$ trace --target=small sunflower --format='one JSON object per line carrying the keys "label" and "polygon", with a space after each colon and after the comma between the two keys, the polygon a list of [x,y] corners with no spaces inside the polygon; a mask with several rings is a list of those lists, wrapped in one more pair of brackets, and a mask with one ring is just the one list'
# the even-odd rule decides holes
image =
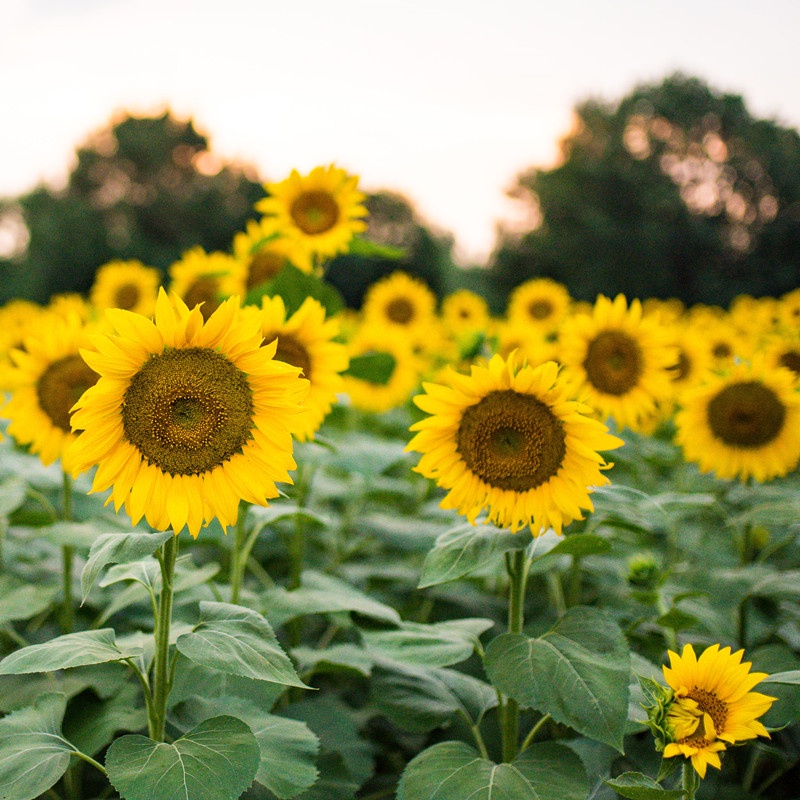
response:
{"label": "small sunflower", "polygon": [[367,210],[364,204],[365,196],[357,188],[358,178],[333,165],[316,167],[305,177],[295,170],[282,182],[266,184],[265,188],[269,196],[259,201],[254,208],[274,221],[275,227],[290,245],[290,260],[301,270],[310,271],[322,260],[328,259],[347,250],[354,235],[365,230]]}
{"label": "small sunflower", "polygon": [[590,314],[576,314],[562,327],[559,342],[560,357],[582,398],[602,416],[613,418],[618,426],[636,429],[641,420],[651,417],[659,399],[670,395],[670,368],[675,364],[677,354],[668,332],[656,318],[643,315],[641,303],[634,299],[629,306],[621,293],[613,301],[602,295],[598,297]]}
{"label": "small sunflower", "polygon": [[245,290],[247,292],[275,278],[291,260],[290,256],[291,248],[289,241],[278,234],[273,219],[264,218],[260,221],[248,220],[244,229],[233,236],[233,257],[243,265]]}
{"label": "small sunflower", "polygon": [[552,330],[558,327],[566,316],[571,304],[571,296],[565,286],[548,278],[535,278],[518,285],[512,292],[509,298],[506,316],[509,321],[527,324],[539,329]]}
{"label": "small sunflower", "polygon": [[21,377],[19,373],[11,359],[10,354],[13,349],[24,349],[24,339],[29,331],[35,331],[46,314],[45,307],[31,301],[20,299],[14,299],[0,307],[0,392],[13,390],[14,381]]}
{"label": "small sunflower", "polygon": [[389,335],[425,336],[425,331],[436,323],[436,296],[426,283],[398,269],[373,283],[365,294],[361,309],[365,324],[383,326]]}
{"label": "small sunflower", "polygon": [[794,330],[782,329],[780,333],[774,333],[764,339],[759,348],[760,352],[769,366],[774,368],[783,367],[790,369],[800,379],[800,327]]}
{"label": "small sunflower", "polygon": [[669,651],[670,666],[662,669],[668,687],[657,688],[657,702],[648,708],[650,726],[656,736],[657,746],[666,758],[681,756],[689,760],[701,778],[705,778],[708,765],[721,769],[720,753],[729,745],[763,736],[769,738],[769,733],[758,718],[768,711],[775,698],[751,690],[766,677],[766,673],[750,672],[751,662],[742,662],[743,650],[732,653],[730,647],[721,648],[717,643],[707,647],[698,658],[691,644],[686,644],[681,654]]}
{"label": "small sunflower", "polygon": [[782,326],[789,330],[796,330],[800,329],[800,287],[786,293],[779,298],[778,302],[777,315]]}
{"label": "small sunflower", "polygon": [[763,359],[737,363],[726,373],[709,373],[708,378],[679,396],[680,409],[675,416],[677,443],[682,447],[685,460],[697,463],[703,472],[713,472],[720,478],[753,478],[761,482],[783,475],[794,469],[800,459],[800,396],[796,375],[790,369],[769,367]]}
{"label": "small sunflower", "polygon": [[236,295],[243,295],[245,286],[244,266],[231,255],[220,252],[207,252],[201,247],[195,247],[185,252],[181,258],[169,267],[170,293],[177,294],[190,309],[200,305],[203,319],[207,321],[224,299]]}
{"label": "small sunflower", "polygon": [[149,316],[154,313],[158,289],[161,284],[161,272],[155,268],[146,266],[139,260],[114,260],[103,265],[97,270],[89,295],[90,302],[95,309],[118,308]]}
{"label": "small sunflower", "polygon": [[256,312],[259,316],[265,345],[277,339],[277,349],[273,358],[299,368],[302,376],[309,381],[310,387],[295,436],[302,441],[313,439],[315,433],[331,409],[338,395],[343,389],[344,383],[341,373],[348,368],[349,359],[346,345],[334,340],[339,334],[339,321],[335,317],[326,320],[326,310],[315,298],[308,297],[294,314],[287,318],[283,298],[279,296],[271,297],[263,296],[261,310],[248,307],[243,310],[247,313]]}
{"label": "small sunflower", "polygon": [[259,318],[242,316],[237,296],[224,301],[205,323],[198,307],[190,310],[177,295],[170,296],[160,289],[154,320],[127,311],[110,309],[106,313],[117,333],[92,337],[93,350],[82,350],[83,359],[102,377],[77,403],[72,416],[72,427],[83,431],[70,449],[74,475],[98,465],[91,491],[112,490],[107,502],[113,501],[117,511],[124,505],[134,525],[144,516],[155,529],[180,531],[185,525],[195,538],[203,524],[217,518],[224,527],[236,523],[240,500],[263,506],[278,493],[274,482],[291,482],[288,472],[296,466],[292,456],[292,433],[296,430],[308,384],[294,367],[274,359],[277,342],[263,346]]}
{"label": "small sunflower", "polygon": [[473,365],[470,376],[450,371],[447,385],[424,383],[425,394],[414,397],[415,404],[430,416],[411,426],[417,432],[405,449],[423,453],[416,470],[448,491],[441,507],[455,509],[472,523],[484,509],[490,522],[515,531],[529,525],[535,536],[552,527],[558,533],[574,519],[582,519],[582,510],[593,510],[589,496],[595,488],[609,483],[602,471],[609,466],[598,451],[618,448],[623,442],[609,433],[604,425],[587,415],[588,408],[569,397],[568,386],[555,362],[516,368],[514,355],[507,360],[495,354],[486,366]]}
{"label": "small sunflower", "polygon": [[461,289],[450,293],[444,297],[441,304],[440,315],[445,328],[453,335],[458,336],[486,331],[490,322],[489,308],[485,298],[467,289]]}
{"label": "small sunflower", "polygon": [[0,413],[11,421],[6,430],[20,444],[27,445],[30,451],[38,456],[44,465],[49,465],[60,459],[65,472],[70,472],[69,447],[76,438],[71,422],[71,409],[84,391],[96,383],[98,376],[84,361],[79,352],[81,347],[88,344],[87,325],[76,315],[64,317],[52,312],[40,319],[40,324],[24,338],[24,349],[11,350],[11,358],[14,366],[9,377],[13,390],[11,397]]}

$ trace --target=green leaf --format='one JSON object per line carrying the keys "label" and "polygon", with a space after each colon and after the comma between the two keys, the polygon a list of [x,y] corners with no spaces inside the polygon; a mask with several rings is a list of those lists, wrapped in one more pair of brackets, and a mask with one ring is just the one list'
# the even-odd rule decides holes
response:
{"label": "green leaf", "polygon": [[192,632],[178,637],[176,645],[178,650],[193,661],[207,667],[247,678],[303,688],[309,688],[299,679],[291,661],[278,642],[271,626],[261,614],[241,606],[218,602],[202,601],[200,605],[200,620]]}
{"label": "green leaf", "polygon": [[118,661],[138,656],[142,649],[135,647],[120,649],[115,642],[115,633],[113,629],[108,628],[94,631],[86,631],[64,635],[44,643],[25,647],[8,655],[0,664],[0,674],[22,674],[52,671],[74,667]]}
{"label": "green leaf", "polygon": [[497,554],[527,546],[532,538],[524,533],[512,534],[505,530],[489,524],[474,525],[467,523],[458,526],[441,534],[423,564],[418,587],[425,588],[461,578],[491,561]]}
{"label": "green leaf", "polygon": [[549,632],[536,639],[520,634],[503,634],[492,641],[487,648],[484,662],[489,679],[496,687],[522,704],[551,715],[558,722],[569,726],[585,736],[608,744],[621,752],[628,708],[630,669],[629,649],[625,637],[611,617],[595,608],[578,607],[569,610]]}
{"label": "green leaf", "polygon": [[76,750],[61,736],[61,723],[66,707],[66,695],[49,693],[40,696],[34,704],[14,712],[0,720],[0,797],[4,800],[32,800],[40,796],[54,785],[69,767],[71,754]]}
{"label": "green leaf", "polygon": [[365,647],[377,659],[388,659],[396,662],[415,665],[435,667],[446,667],[463,661],[470,657],[479,644],[479,636],[495,624],[490,620],[478,617],[428,624],[404,622],[399,630],[383,631],[362,631],[362,637]]}
{"label": "green leaf", "polygon": [[87,551],[93,544],[102,532],[97,523],[87,522],[75,522],[59,521],[50,525],[43,526],[39,530],[39,534],[55,544],[59,545],[69,545]]}
{"label": "green leaf", "polygon": [[386,260],[399,260],[405,257],[406,251],[402,248],[376,243],[360,236],[356,236],[351,239],[348,249],[349,255],[356,255],[364,257],[381,259]]}
{"label": "green leaf", "polygon": [[0,484],[0,517],[7,517],[24,504],[26,498],[27,484],[21,477],[13,476],[4,479]]}
{"label": "green leaf", "polygon": [[636,772],[626,772],[613,779],[606,779],[604,782],[613,789],[619,796],[633,800],[678,800],[688,793],[683,789],[670,790],[665,789],[656,782],[647,776]]}
{"label": "green leaf", "polygon": [[31,584],[18,584],[3,577],[0,581],[0,625],[10,622],[30,619],[48,608],[60,590],[58,586],[51,586]]}
{"label": "green leaf", "polygon": [[396,359],[389,352],[375,351],[351,357],[348,368],[344,374],[357,379],[378,385],[387,385],[396,367]]}
{"label": "green leaf", "polygon": [[321,649],[312,647],[299,647],[291,649],[291,653],[298,665],[298,671],[303,674],[309,671],[320,672],[351,670],[367,677],[372,673],[373,660],[362,647],[355,644],[343,643]]}
{"label": "green leaf", "polygon": [[260,751],[258,743],[249,727],[239,719],[229,716],[218,716],[205,721],[173,743],[158,743],[142,735],[128,735],[116,739],[107,751],[105,764],[110,782],[124,800],[236,800],[251,784],[259,767]]}
{"label": "green leaf", "polygon": [[475,749],[461,742],[445,742],[429,748],[414,758],[407,766],[398,785],[397,800],[466,800],[584,800],[589,789],[584,769],[578,756],[567,747],[549,742],[532,746],[512,763],[497,764],[481,757]]}
{"label": "green leaf", "polygon": [[608,553],[611,549],[611,544],[607,539],[595,534],[587,533],[573,534],[562,537],[552,549],[538,557],[534,556],[534,563],[542,559],[554,556],[567,555],[578,557]]}
{"label": "green leaf", "polygon": [[153,554],[157,548],[175,534],[171,531],[150,533],[117,533],[103,534],[96,539],[91,547],[88,559],[81,574],[81,589],[84,601],[103,568],[109,564],[125,564],[143,559]]}
{"label": "green leaf", "polygon": [[791,670],[778,673],[775,673],[763,679],[762,684],[772,683],[777,684],[797,685],[800,684],[800,670]]}
{"label": "green leaf", "polygon": [[261,298],[266,295],[272,297],[279,295],[284,299],[287,318],[298,310],[308,296],[317,300],[325,307],[327,316],[332,316],[340,312],[345,306],[344,300],[336,288],[315,275],[304,272],[287,262],[286,266],[270,281],[248,293],[245,303],[250,304],[261,305]]}

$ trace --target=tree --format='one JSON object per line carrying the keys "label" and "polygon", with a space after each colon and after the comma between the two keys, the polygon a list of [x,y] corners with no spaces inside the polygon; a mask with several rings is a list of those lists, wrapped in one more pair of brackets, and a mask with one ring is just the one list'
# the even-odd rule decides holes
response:
{"label": "tree", "polygon": [[740,96],[719,93],[698,79],[674,73],[658,85],[640,85],[615,106],[592,100],[577,105],[575,129],[562,141],[560,165],[548,170],[529,169],[519,177],[515,193],[538,212],[539,226],[521,235],[502,235],[491,263],[492,277],[505,294],[523,281],[540,275],[561,281],[577,299],[592,300],[599,293],[637,297],[676,297],[687,303],[728,304],[736,295],[777,296],[800,285],[800,135],[772,121],[753,119]]}
{"label": "tree", "polygon": [[224,163],[210,152],[208,138],[197,131],[192,121],[178,120],[168,112],[152,117],[123,116],[90,137],[77,151],[77,163],[62,191],[38,185],[32,192],[0,206],[0,218],[24,220],[26,246],[12,258],[0,260],[0,303],[19,296],[45,303],[52,293],[88,291],[97,268],[110,260],[136,258],[149,265],[165,269],[191,247],[199,245],[208,250],[224,250],[230,246],[234,233],[244,228],[247,219],[255,216],[252,205],[266,193],[251,167]]}

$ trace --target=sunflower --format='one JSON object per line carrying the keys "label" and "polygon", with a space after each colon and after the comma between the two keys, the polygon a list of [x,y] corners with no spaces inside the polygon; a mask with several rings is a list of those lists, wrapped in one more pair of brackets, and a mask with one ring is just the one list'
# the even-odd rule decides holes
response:
{"label": "sunflower", "polygon": [[510,294],[506,314],[507,319],[512,322],[519,322],[530,325],[538,329],[552,330],[558,327],[570,308],[571,297],[565,286],[548,278],[535,278],[518,285]]}
{"label": "sunflower", "polygon": [[624,296],[620,293],[613,301],[602,295],[598,297],[590,314],[576,314],[560,329],[559,350],[561,360],[585,401],[604,417],[612,417],[618,426],[636,429],[639,423],[654,413],[658,399],[670,396],[670,368],[675,364],[677,353],[668,331],[655,317],[643,315],[641,303],[634,299],[629,307]]}
{"label": "sunflower", "polygon": [[364,295],[361,311],[365,324],[383,326],[389,335],[405,335],[412,338],[425,337],[427,329],[436,324],[436,296],[426,283],[400,270],[396,270],[372,284]]}
{"label": "sunflower", "polygon": [[794,372],[796,376],[800,377],[800,327],[794,330],[782,329],[780,333],[774,333],[764,339],[759,348],[769,366],[774,367],[785,367]]}
{"label": "sunflower", "polygon": [[288,241],[290,261],[301,269],[309,272],[322,260],[330,258],[347,250],[354,235],[367,229],[362,217],[366,217],[365,196],[357,188],[358,178],[333,165],[316,167],[305,177],[295,170],[282,182],[265,184],[265,188],[269,196],[259,201],[254,208],[273,220],[277,230]]}
{"label": "sunflower", "polygon": [[240,500],[261,505],[278,494],[275,481],[291,482],[287,471],[295,468],[291,434],[297,429],[308,385],[297,368],[274,359],[277,342],[263,346],[259,318],[242,316],[238,296],[225,300],[205,323],[199,308],[189,309],[178,296],[159,290],[154,321],[129,311],[110,309],[106,312],[117,334],[92,337],[93,349],[81,351],[86,363],[102,377],[76,404],[71,426],[83,431],[70,450],[75,475],[98,464],[91,491],[112,490],[107,502],[113,501],[117,511],[124,505],[135,526],[144,515],[150,525],[161,530],[172,528],[177,534],[185,525],[194,538],[203,524],[217,518],[224,527],[236,522]]}
{"label": "sunflower", "polygon": [[234,295],[243,295],[245,287],[244,266],[231,255],[220,252],[207,252],[199,246],[185,252],[181,258],[169,267],[170,292],[179,296],[190,309],[200,304],[203,319],[208,320],[224,299]]}
{"label": "sunflower", "polygon": [[589,496],[594,488],[609,483],[602,471],[610,466],[597,451],[617,448],[623,442],[609,433],[604,425],[587,415],[588,408],[568,396],[568,385],[555,362],[516,368],[514,354],[507,360],[495,354],[486,366],[473,365],[470,376],[450,371],[447,385],[424,383],[425,394],[413,398],[416,405],[430,416],[411,426],[416,433],[405,449],[423,453],[415,469],[448,491],[441,507],[455,509],[473,522],[486,509],[488,521],[515,531],[528,525],[536,536],[551,527],[560,534],[564,525],[582,517],[582,510],[593,510]]}
{"label": "sunflower", "polygon": [[459,336],[485,331],[489,327],[490,317],[488,304],[483,297],[467,289],[459,289],[445,296],[441,302],[440,316],[445,327],[452,335]]}
{"label": "sunflower", "polygon": [[119,308],[150,316],[154,313],[158,289],[161,284],[161,272],[155,268],[146,266],[139,260],[114,260],[103,265],[97,270],[89,295],[90,302],[96,309]]}
{"label": "sunflower", "polygon": [[521,359],[532,365],[537,365],[551,360],[558,361],[558,334],[556,330],[537,329],[522,321],[499,320],[493,331],[496,352],[504,357],[508,357],[512,352],[516,351]]}
{"label": "sunflower", "polygon": [[248,220],[244,231],[235,234],[233,240],[233,256],[242,265],[244,272],[245,291],[249,291],[275,278],[291,260],[290,256],[291,246],[288,240],[279,235],[271,218],[264,218],[260,221]]}
{"label": "sunflower", "polygon": [[677,443],[682,447],[685,460],[697,463],[703,472],[713,472],[720,478],[738,478],[745,480],[751,476],[761,482],[783,475],[794,469],[800,459],[800,394],[796,375],[788,368],[769,366],[763,357],[747,362],[735,363],[727,373],[709,373],[707,379],[685,391],[679,398],[681,407],[675,417]]}
{"label": "sunflower", "polygon": [[335,340],[339,333],[339,322],[335,317],[326,320],[326,310],[315,298],[307,297],[298,310],[287,319],[285,305],[282,296],[269,297],[263,296],[261,309],[246,307],[243,312],[258,314],[265,345],[277,339],[277,349],[273,358],[300,368],[301,375],[310,382],[309,394],[304,402],[305,409],[297,423],[302,423],[295,435],[301,442],[313,439],[315,433],[329,412],[344,384],[341,373],[348,368],[349,359],[346,346]]}
{"label": "sunflower", "polygon": [[97,383],[98,375],[84,361],[79,352],[80,348],[88,343],[88,330],[85,323],[76,315],[65,317],[52,312],[40,318],[40,323],[24,337],[24,349],[15,349],[10,352],[13,365],[9,379],[13,389],[10,399],[0,413],[11,421],[7,428],[8,433],[20,444],[27,445],[30,451],[38,456],[44,465],[49,465],[60,458],[65,472],[70,472],[69,447],[76,438],[70,419],[70,410],[85,390]]}
{"label": "sunflower", "polygon": [[0,307],[0,391],[11,391],[15,380],[21,377],[18,370],[14,366],[10,354],[13,349],[24,349],[23,341],[28,332],[37,329],[41,320],[46,314],[44,307],[31,301],[20,299],[14,299]]}
{"label": "sunflower", "polygon": [[669,651],[670,667],[662,667],[667,686],[656,688],[657,702],[648,708],[650,726],[656,735],[658,749],[663,749],[664,758],[682,756],[689,760],[701,778],[705,778],[707,765],[721,769],[720,753],[730,745],[770,734],[758,718],[768,711],[775,699],[751,690],[766,677],[766,673],[750,672],[751,662],[741,662],[744,651],[731,652],[731,647],[722,648],[717,644],[707,647],[698,659],[691,644],[686,644],[681,654]]}
{"label": "sunflower", "polygon": [[800,287],[790,291],[781,296],[778,301],[778,305],[777,314],[781,324],[789,330],[796,330],[800,329]]}

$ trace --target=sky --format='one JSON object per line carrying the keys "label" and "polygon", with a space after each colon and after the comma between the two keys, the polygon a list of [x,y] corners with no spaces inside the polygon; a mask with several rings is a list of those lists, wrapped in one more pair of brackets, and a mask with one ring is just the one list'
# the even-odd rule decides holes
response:
{"label": "sky", "polygon": [[116,113],[154,114],[169,109],[180,118],[192,118],[220,158],[251,163],[265,181],[281,180],[294,168],[306,173],[319,164],[334,163],[359,176],[364,191],[393,190],[408,198],[427,225],[455,236],[455,256],[463,264],[483,263],[493,247],[497,225],[518,225],[523,209],[506,195],[519,173],[531,167],[548,168],[557,156],[559,139],[570,129],[574,104],[592,97],[616,103],[641,82],[657,83],[676,70],[702,79],[719,91],[742,95],[751,114],[800,129],[800,49],[796,44],[800,21],[799,0],[677,0],[659,4],[645,0],[305,0],[0,0],[0,197],[24,193],[40,182],[63,183],[73,163],[75,148]]}

